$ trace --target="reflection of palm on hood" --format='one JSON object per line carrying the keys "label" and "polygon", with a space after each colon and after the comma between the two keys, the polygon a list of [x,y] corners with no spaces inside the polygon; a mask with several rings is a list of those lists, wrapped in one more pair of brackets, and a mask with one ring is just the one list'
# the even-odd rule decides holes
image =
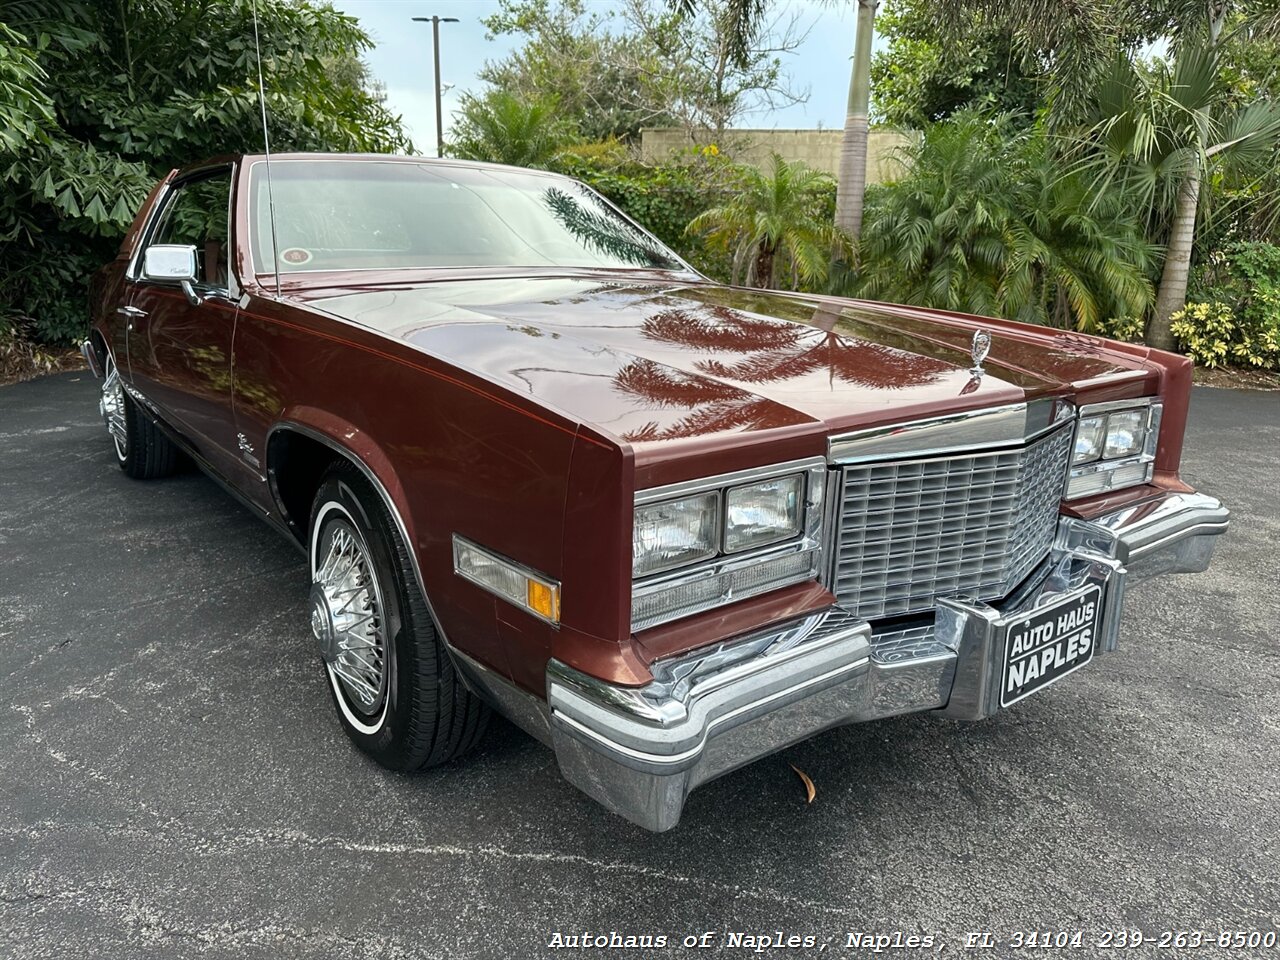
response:
{"label": "reflection of palm on hood", "polygon": [[944,412],[1018,402],[1033,396],[1069,393],[1072,384],[1144,366],[1139,357],[1107,350],[1101,341],[1035,328],[996,329],[983,378],[972,376],[971,340],[980,319],[864,302],[815,301],[801,296],[656,280],[638,281],[623,274],[616,280],[575,277],[506,277],[440,281],[316,297],[311,305],[391,335],[623,440],[634,442],[824,423],[833,431]]}

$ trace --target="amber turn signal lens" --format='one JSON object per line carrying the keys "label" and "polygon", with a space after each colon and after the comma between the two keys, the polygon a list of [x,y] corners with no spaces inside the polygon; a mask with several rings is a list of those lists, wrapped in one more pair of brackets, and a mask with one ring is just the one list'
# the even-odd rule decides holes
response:
{"label": "amber turn signal lens", "polygon": [[529,608],[543,617],[553,622],[559,622],[559,589],[529,578],[527,582],[527,604]]}
{"label": "amber turn signal lens", "polygon": [[560,614],[560,585],[554,581],[540,579],[533,571],[455,534],[453,538],[455,573],[504,599],[553,623],[558,623]]}

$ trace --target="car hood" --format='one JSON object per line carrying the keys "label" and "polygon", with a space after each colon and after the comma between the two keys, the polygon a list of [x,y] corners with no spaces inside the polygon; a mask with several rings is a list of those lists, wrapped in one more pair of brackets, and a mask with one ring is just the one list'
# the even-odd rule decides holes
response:
{"label": "car hood", "polygon": [[[816,424],[828,432],[1068,393],[1102,380],[1156,378],[1140,347],[1130,351],[1096,338],[961,315],[861,301],[811,297],[653,278],[541,277],[488,277],[350,288],[317,287],[294,295],[312,306],[407,343],[632,445]],[[978,327],[990,333],[992,342],[980,376],[973,373],[972,340]]]}

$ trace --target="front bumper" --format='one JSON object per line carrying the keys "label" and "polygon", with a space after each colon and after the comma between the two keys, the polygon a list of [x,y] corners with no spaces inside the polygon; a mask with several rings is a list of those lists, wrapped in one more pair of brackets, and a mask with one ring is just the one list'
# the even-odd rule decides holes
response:
{"label": "front bumper", "polygon": [[955,719],[980,719],[998,711],[1004,622],[1094,585],[1102,591],[1103,609],[1097,653],[1115,650],[1125,586],[1160,573],[1201,572],[1208,566],[1217,536],[1227,529],[1230,514],[1216,499],[1200,494],[1169,494],[1091,521],[1063,517],[1050,555],[1027,582],[997,607],[961,598],[940,601],[931,627],[909,642],[874,633],[871,625],[834,606],[807,617],[654,664],[654,680],[641,688],[612,686],[553,660],[547,673],[550,735],[562,772],[569,781],[613,811],[653,831],[675,827],[689,792],[702,783],[832,727],[910,712],[936,710]]}

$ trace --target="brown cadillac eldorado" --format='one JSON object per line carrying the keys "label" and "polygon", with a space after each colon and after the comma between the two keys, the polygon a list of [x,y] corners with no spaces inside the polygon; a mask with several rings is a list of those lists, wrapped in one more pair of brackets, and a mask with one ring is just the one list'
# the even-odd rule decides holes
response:
{"label": "brown cadillac eldorado", "polygon": [[565,778],[610,809],[654,831],[674,827],[691,788],[830,727],[920,710],[973,721],[1010,706],[1115,649],[1125,587],[1150,574],[1204,571],[1229,511],[1178,479],[1192,368],[1179,356],[1059,330],[904,306],[739,288],[712,283],[582,184],[553,174],[471,163],[378,156],[278,155],[224,158],[170,174],[149,197],[116,258],[96,276],[86,359],[102,379],[101,408],[120,466],[131,478],[160,478],[188,457],[304,550],[311,570],[310,622],[339,721],[353,742],[385,767],[406,771],[443,763],[476,745],[494,708],[553,748]]}

